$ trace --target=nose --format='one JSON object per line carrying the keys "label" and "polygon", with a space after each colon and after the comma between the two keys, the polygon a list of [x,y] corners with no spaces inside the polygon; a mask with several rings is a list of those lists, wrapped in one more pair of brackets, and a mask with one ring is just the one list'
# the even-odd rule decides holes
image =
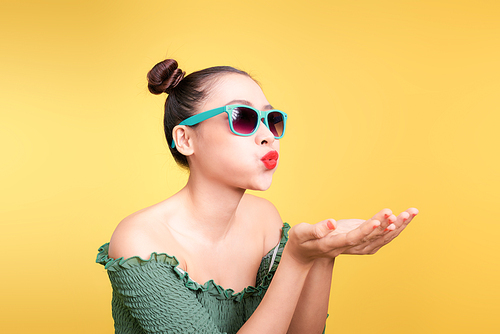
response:
{"label": "nose", "polygon": [[275,139],[274,135],[270,130],[266,125],[265,125],[263,117],[260,122],[258,130],[256,134],[256,140],[257,144],[262,145],[272,145],[276,139]]}

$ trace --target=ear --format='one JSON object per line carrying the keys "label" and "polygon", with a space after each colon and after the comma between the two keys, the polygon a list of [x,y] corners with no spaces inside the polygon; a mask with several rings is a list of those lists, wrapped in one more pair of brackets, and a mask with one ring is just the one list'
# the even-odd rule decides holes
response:
{"label": "ear", "polygon": [[190,127],[183,125],[178,125],[173,128],[172,132],[173,140],[175,141],[175,145],[178,151],[182,154],[186,156],[191,156],[194,152],[193,145],[192,130]]}

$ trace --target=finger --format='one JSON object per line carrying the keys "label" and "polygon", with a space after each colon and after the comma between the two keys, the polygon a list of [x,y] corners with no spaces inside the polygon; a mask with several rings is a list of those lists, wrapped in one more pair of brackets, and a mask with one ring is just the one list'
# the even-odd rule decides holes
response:
{"label": "finger", "polygon": [[392,211],[390,209],[386,208],[384,209],[383,209],[374,215],[371,219],[378,220],[381,222],[384,220],[385,220],[391,216],[392,215]]}
{"label": "finger", "polygon": [[390,224],[384,231],[385,234],[390,234],[392,238],[387,241],[388,242],[400,234],[407,226],[418,213],[418,210],[414,208],[411,208],[399,214],[396,220],[392,225],[394,225],[394,227],[393,228]]}
{"label": "finger", "polygon": [[419,210],[415,208],[410,208],[405,211],[407,212],[412,216],[414,217],[415,216],[419,213]]}
{"label": "finger", "polygon": [[380,211],[374,215],[371,219],[372,220],[376,220],[380,222],[379,228],[377,230],[373,231],[375,236],[381,233],[392,223],[396,220],[396,217],[391,213],[393,212],[389,209],[387,208]]}
{"label": "finger", "polygon": [[[385,236],[387,234],[397,229],[397,227],[395,223],[391,223],[391,224],[383,226],[381,225],[377,227],[374,227],[372,233],[368,234],[364,239],[364,243],[360,245],[362,246],[367,247],[373,247],[373,245],[379,244],[384,242]],[[389,221],[390,222],[393,220]]]}
{"label": "finger", "polygon": [[332,219],[328,219],[313,225],[305,223],[298,224],[296,227],[296,231],[298,235],[300,235],[303,242],[315,240],[323,238],[327,235],[332,231],[336,229],[337,225],[336,221]]}
{"label": "finger", "polygon": [[381,221],[372,219],[367,221],[361,225],[357,228],[347,233],[346,237],[346,241],[349,246],[353,246],[361,244],[369,240],[371,235],[373,235],[375,230],[379,229],[381,225]]}
{"label": "finger", "polygon": [[[386,220],[387,221],[382,221],[380,228],[375,231],[375,235],[386,233],[396,230],[400,231],[405,228],[414,217],[418,214],[418,210],[415,208],[411,208],[401,213],[397,217],[393,214],[389,215]],[[384,211],[389,209],[384,209],[378,214],[384,213],[384,218],[389,213]],[[395,224],[395,228],[389,227],[391,224]]]}
{"label": "finger", "polygon": [[312,226],[314,227],[313,232],[313,237],[317,239],[321,239],[327,235],[332,231],[336,229],[337,225],[336,221],[333,219],[329,219],[322,221]]}
{"label": "finger", "polygon": [[396,225],[393,223],[392,223],[383,231],[385,232],[389,231],[393,231],[396,230]]}
{"label": "finger", "polygon": [[371,254],[375,253],[382,247],[389,243],[400,234],[413,218],[417,215],[419,211],[415,208],[411,208],[401,213],[397,218],[395,217],[388,217],[388,221],[394,221],[385,228],[381,233],[379,232],[380,228],[375,229],[373,233],[366,237],[367,242],[357,247],[352,248],[348,253],[352,253],[353,248],[357,254],[356,249],[360,247],[365,247],[364,250]]}
{"label": "finger", "polygon": [[393,223],[395,225],[396,229],[404,229],[408,224],[410,221],[411,216],[407,211],[403,211],[405,212],[400,213],[395,219]]}
{"label": "finger", "polygon": [[372,240],[379,237],[379,236],[384,234],[388,231],[390,231],[394,230],[396,226],[390,226],[395,224],[397,220],[397,218],[393,213],[389,214],[388,212],[384,212],[382,216],[383,217],[381,221],[379,226],[374,226],[373,229],[372,233],[371,233],[365,238],[368,240]]}
{"label": "finger", "polygon": [[406,222],[406,220],[408,220],[411,216],[411,214],[407,211],[403,211],[405,212],[400,213],[400,215],[398,215],[397,220],[399,222]]}
{"label": "finger", "polygon": [[400,228],[404,229],[412,220],[418,213],[418,210],[414,208],[410,208],[400,214],[397,219],[396,224],[396,225],[398,229]]}

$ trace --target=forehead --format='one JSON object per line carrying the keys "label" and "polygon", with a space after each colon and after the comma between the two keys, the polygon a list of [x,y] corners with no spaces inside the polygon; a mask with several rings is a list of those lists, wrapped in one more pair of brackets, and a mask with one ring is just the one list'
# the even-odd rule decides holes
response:
{"label": "forehead", "polygon": [[251,78],[245,75],[232,73],[230,74],[225,74],[216,81],[208,98],[205,102],[204,107],[207,110],[226,105],[230,102],[236,100],[242,100],[250,102],[252,106],[258,109],[261,109],[269,104],[260,86]]}

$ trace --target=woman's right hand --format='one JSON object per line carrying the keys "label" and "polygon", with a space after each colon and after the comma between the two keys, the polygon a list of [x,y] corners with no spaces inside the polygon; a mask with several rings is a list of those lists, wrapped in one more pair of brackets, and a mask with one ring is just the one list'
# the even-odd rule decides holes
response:
{"label": "woman's right hand", "polygon": [[365,221],[352,230],[336,231],[337,225],[336,220],[330,219],[325,220],[313,225],[305,223],[298,224],[289,230],[289,239],[287,243],[286,248],[290,256],[300,263],[312,265],[315,259],[320,258],[334,258],[349,249],[360,245],[364,245],[372,243],[377,243],[379,239],[384,237],[385,233],[375,232],[386,229],[391,223],[390,217],[393,215],[387,215],[388,208],[379,212],[371,219]]}

